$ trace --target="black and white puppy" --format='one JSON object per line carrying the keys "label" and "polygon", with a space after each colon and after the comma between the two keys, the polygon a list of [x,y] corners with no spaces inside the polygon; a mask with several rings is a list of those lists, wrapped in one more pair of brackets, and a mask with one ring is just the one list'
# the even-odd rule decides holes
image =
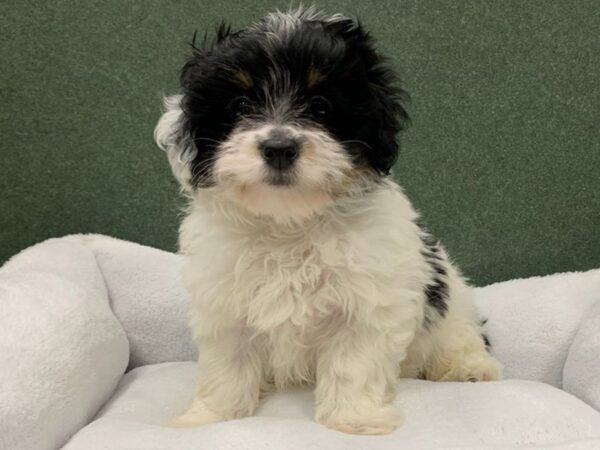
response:
{"label": "black and white puppy", "polygon": [[251,415],[268,390],[301,383],[315,383],[316,420],[326,426],[349,433],[374,434],[389,433],[400,424],[399,414],[391,404],[398,376],[450,381],[498,380],[502,367],[487,353],[469,288],[441,246],[416,224],[418,215],[399,187],[387,176],[399,153],[396,135],[407,118],[393,71],[375,49],[373,40],[358,23],[340,15],[327,16],[310,8],[270,14],[255,25],[237,32],[221,26],[214,43],[194,49],[181,74],[181,93],[165,100],[166,109],[155,130],[156,143],[166,151],[173,173],[189,197],[189,208],[180,230],[180,245],[185,258],[184,281],[192,297],[192,331],[199,347],[199,373],[197,386],[190,409],[172,422],[176,426],[194,426]]}

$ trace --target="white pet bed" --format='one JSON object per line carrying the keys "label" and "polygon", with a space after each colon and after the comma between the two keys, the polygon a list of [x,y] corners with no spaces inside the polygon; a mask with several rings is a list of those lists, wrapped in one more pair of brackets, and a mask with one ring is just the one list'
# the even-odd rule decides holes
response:
{"label": "white pet bed", "polygon": [[184,410],[191,397],[195,374],[195,351],[186,326],[186,296],[179,279],[181,257],[170,253],[98,235],[77,235],[46,241],[22,252],[0,268],[0,450],[65,448],[69,450],[172,449],[182,450],[259,449],[398,449],[445,448],[539,448],[600,449],[600,269],[582,273],[573,273],[499,283],[476,290],[477,301],[495,354],[505,365],[505,381],[489,383],[437,383],[403,379],[398,383],[396,403],[406,417],[403,426],[388,436],[351,436],[327,429],[313,422],[312,392],[308,389],[279,393],[264,401],[255,417],[190,429],[168,429],[167,421]]}

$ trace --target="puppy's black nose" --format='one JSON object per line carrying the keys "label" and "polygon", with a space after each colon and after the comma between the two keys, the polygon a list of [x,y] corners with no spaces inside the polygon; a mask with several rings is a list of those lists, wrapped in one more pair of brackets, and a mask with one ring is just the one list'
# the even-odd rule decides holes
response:
{"label": "puppy's black nose", "polygon": [[264,141],[261,146],[261,152],[264,159],[268,165],[276,169],[283,170],[291,166],[298,156],[298,144],[294,139],[288,138],[271,138]]}

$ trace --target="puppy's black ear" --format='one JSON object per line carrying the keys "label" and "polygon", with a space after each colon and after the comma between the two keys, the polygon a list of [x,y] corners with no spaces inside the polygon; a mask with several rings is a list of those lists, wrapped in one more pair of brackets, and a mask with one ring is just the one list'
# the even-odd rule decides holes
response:
{"label": "puppy's black ear", "polygon": [[407,124],[409,118],[402,102],[407,98],[407,94],[399,87],[397,77],[387,61],[377,55],[377,61],[368,70],[368,80],[372,103],[371,110],[376,123],[371,137],[373,157],[371,161],[375,168],[382,173],[387,175],[398,158],[399,146],[397,135]]}
{"label": "puppy's black ear", "polygon": [[397,137],[398,132],[403,129],[409,120],[408,115],[403,105],[408,96],[399,86],[399,81],[389,61],[377,52],[374,40],[358,21],[345,19],[328,24],[329,29],[344,39],[346,47],[346,56],[352,61],[347,64],[354,66],[358,65],[365,75],[370,96],[366,109],[369,122],[366,140],[371,148],[367,155],[370,163],[378,172],[387,175],[397,159],[399,148]]}

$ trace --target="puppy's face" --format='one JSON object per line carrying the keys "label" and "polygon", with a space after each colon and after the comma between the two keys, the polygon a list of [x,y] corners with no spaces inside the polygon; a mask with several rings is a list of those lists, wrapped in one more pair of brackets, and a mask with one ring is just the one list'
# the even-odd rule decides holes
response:
{"label": "puppy's face", "polygon": [[375,179],[387,175],[397,156],[396,136],[406,116],[398,98],[402,93],[394,84],[394,76],[374,50],[372,41],[357,23],[339,16],[327,17],[306,12],[271,14],[252,28],[235,32],[221,26],[214,44],[202,49],[195,48],[181,75],[182,95],[168,99],[167,109],[156,129],[157,142],[167,151],[175,174],[184,188],[193,192],[199,189],[214,188],[250,212],[284,219],[308,216],[330,205],[360,179]]}

